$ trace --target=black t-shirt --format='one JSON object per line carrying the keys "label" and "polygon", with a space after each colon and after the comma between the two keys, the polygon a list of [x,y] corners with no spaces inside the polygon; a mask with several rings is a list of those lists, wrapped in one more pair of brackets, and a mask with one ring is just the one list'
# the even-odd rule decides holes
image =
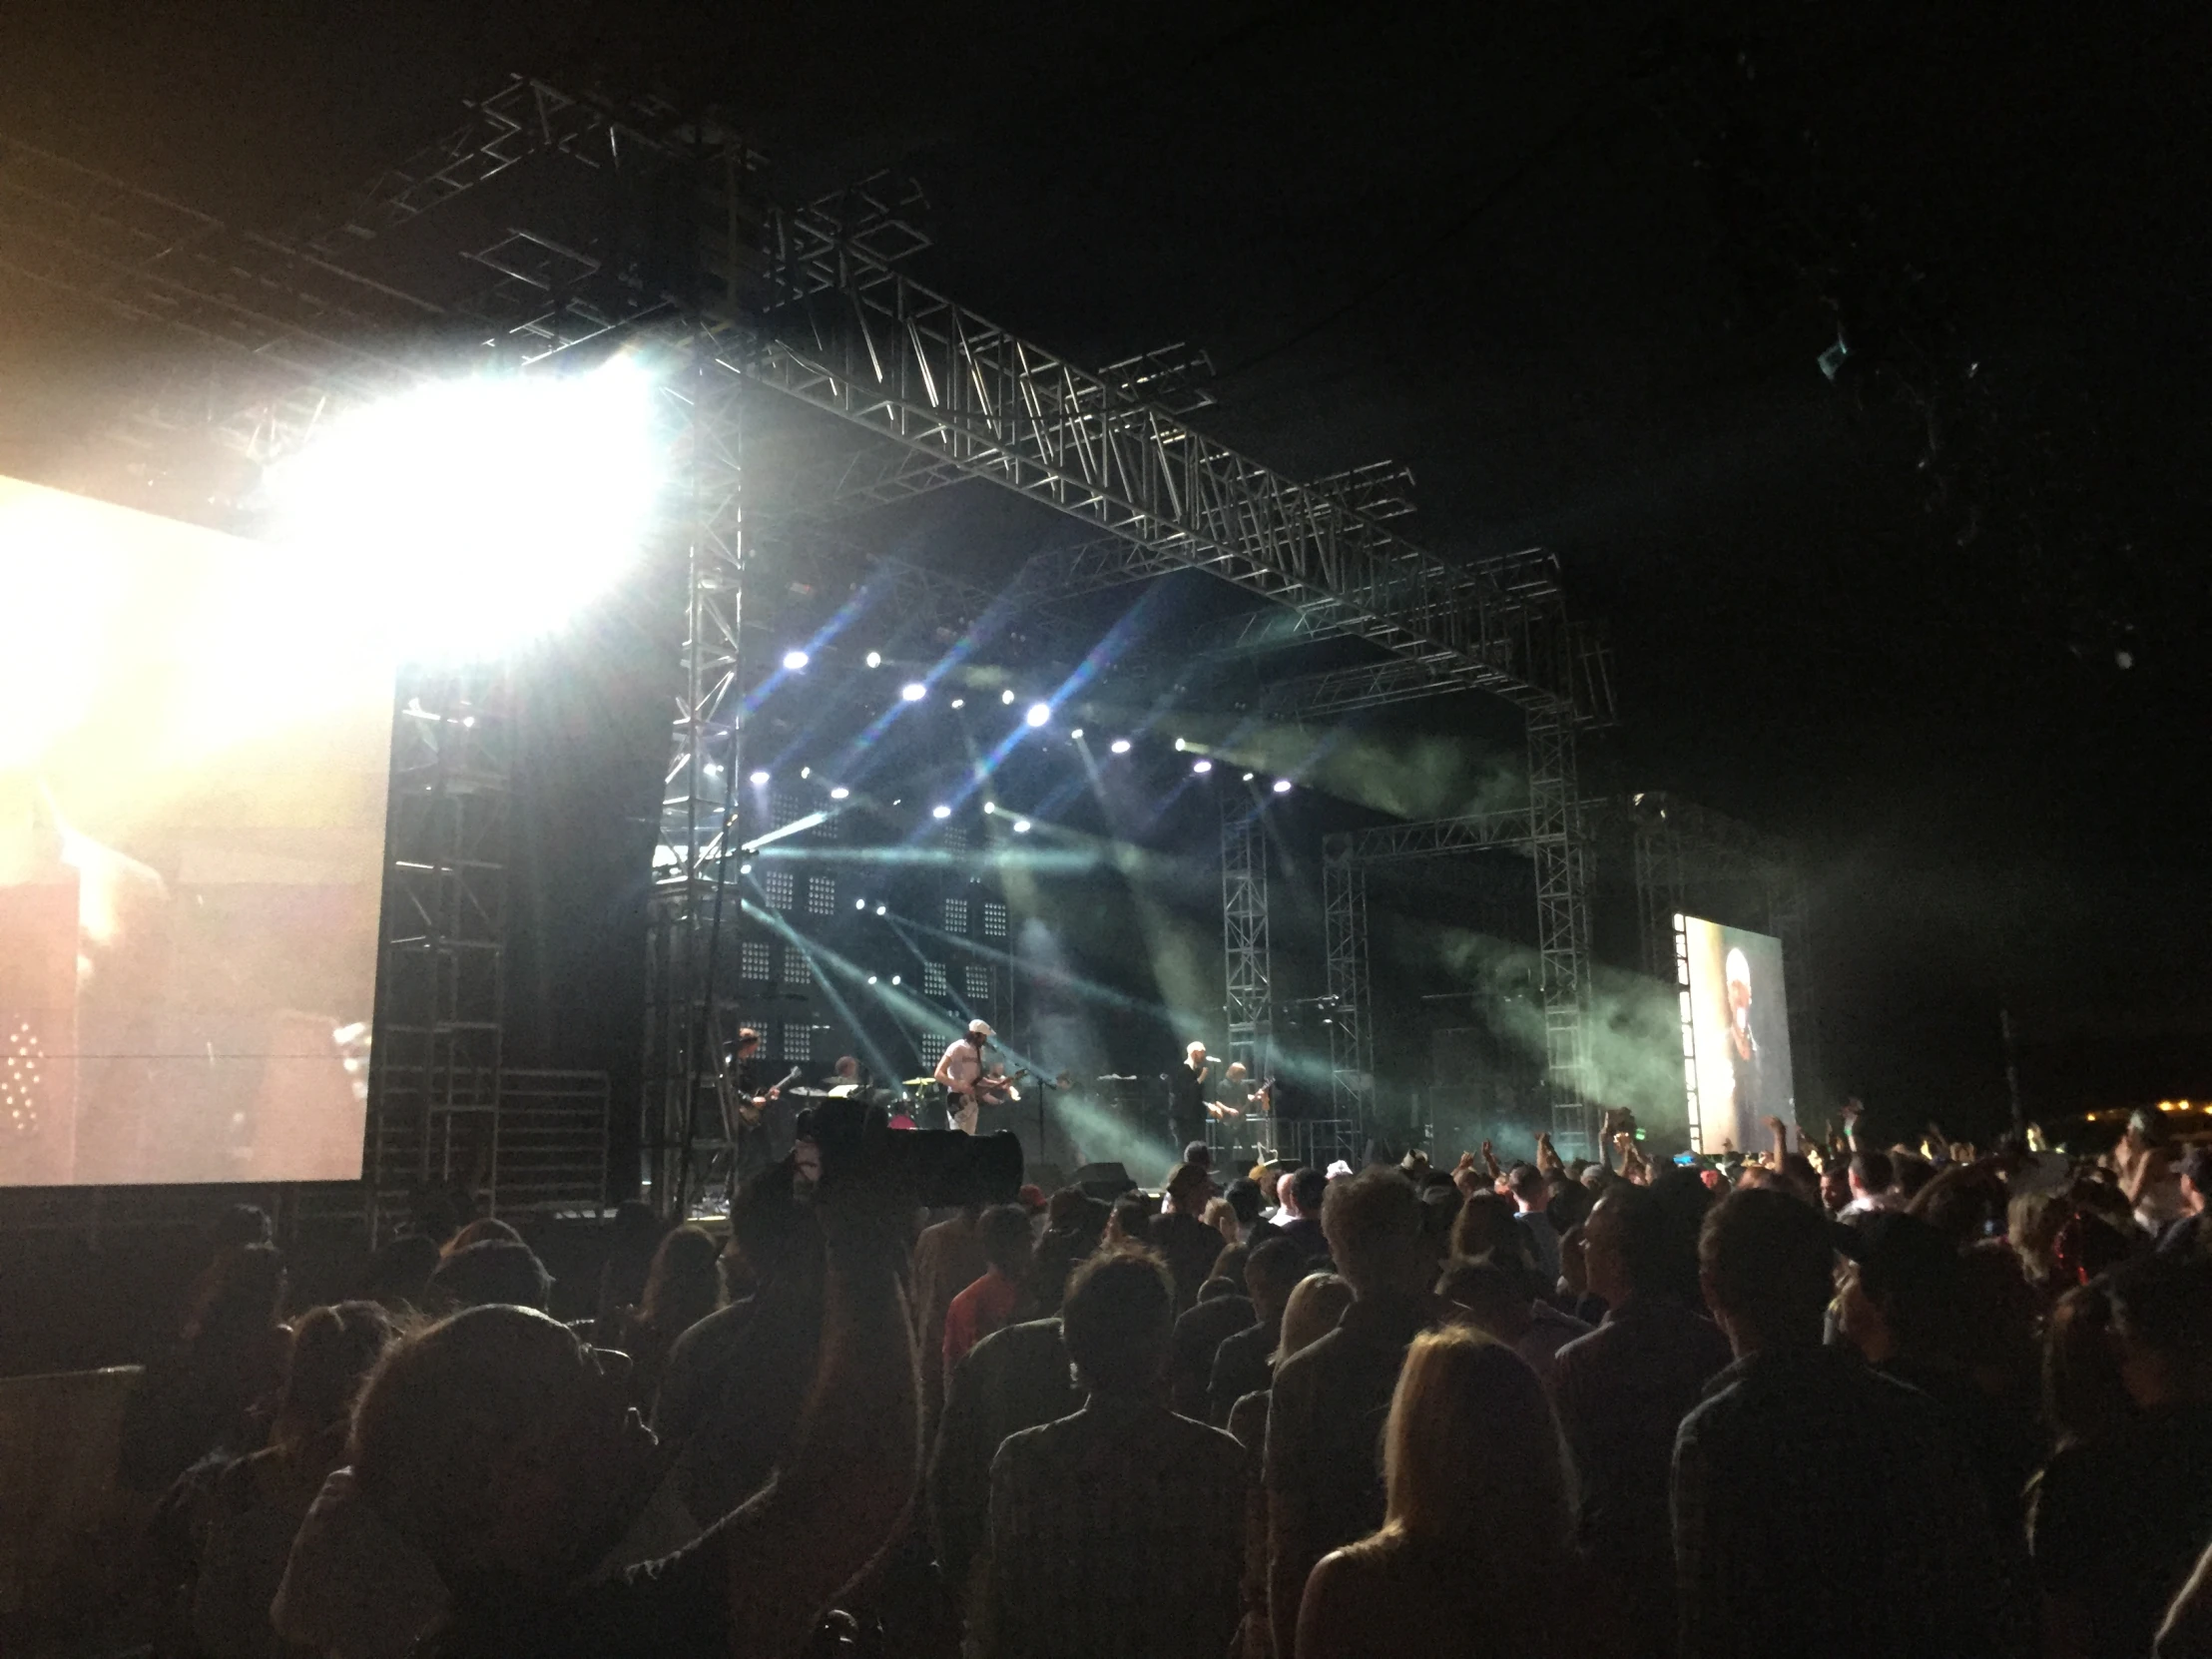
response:
{"label": "black t-shirt", "polygon": [[728,1659],[730,1648],[729,1575],[726,1535],[720,1528],[670,1556],[625,1570],[609,1579],[581,1585],[555,1597],[529,1600],[490,1593],[456,1593],[453,1618],[422,1645],[427,1659]]}

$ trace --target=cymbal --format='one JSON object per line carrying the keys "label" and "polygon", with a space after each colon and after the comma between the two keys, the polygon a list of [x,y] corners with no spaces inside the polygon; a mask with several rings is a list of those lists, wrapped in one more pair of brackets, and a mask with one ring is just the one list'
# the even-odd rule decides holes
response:
{"label": "cymbal", "polygon": [[913,1088],[925,1086],[934,1082],[934,1077],[924,1076],[902,1080],[900,1086],[907,1088]]}

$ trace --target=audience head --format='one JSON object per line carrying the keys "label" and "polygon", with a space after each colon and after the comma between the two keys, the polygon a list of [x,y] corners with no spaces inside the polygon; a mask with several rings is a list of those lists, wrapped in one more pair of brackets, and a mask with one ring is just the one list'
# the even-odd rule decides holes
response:
{"label": "audience head", "polygon": [[1353,1301],[1351,1286],[1336,1274],[1311,1274],[1297,1282],[1286,1304],[1279,1342],[1272,1359],[1279,1365],[1334,1330]]}
{"label": "audience head", "polygon": [[1421,1249],[1421,1217],[1412,1185],[1392,1167],[1375,1166],[1329,1185],[1321,1221],[1338,1273],[1352,1285],[1356,1296],[1414,1295],[1427,1289],[1434,1260]]}
{"label": "audience head", "polygon": [[1104,1236],[1115,1244],[1142,1247],[1149,1244],[1153,1211],[1153,1205],[1140,1194],[1124,1194],[1113,1203]]}
{"label": "audience head", "polygon": [[2111,1295],[2121,1377],[2130,1397],[2139,1409],[2212,1401],[2212,1258],[2164,1255],[2135,1263],[2111,1276]]}
{"label": "audience head", "polygon": [[1262,1207],[1260,1184],[1249,1177],[1241,1177],[1229,1183],[1224,1191],[1223,1200],[1230,1208],[1242,1228],[1249,1229],[1259,1221]]}
{"label": "audience head", "polygon": [[1853,1195],[1848,1162],[1832,1159],[1821,1170],[1819,1191],[1822,1205],[1832,1215],[1840,1214],[1852,1201]]}
{"label": "audience head", "polygon": [[271,1219],[266,1211],[255,1205],[241,1203],[227,1206],[208,1223],[207,1236],[209,1246],[216,1251],[254,1246],[272,1245],[274,1236]]}
{"label": "audience head", "polygon": [[417,1193],[410,1206],[410,1225],[412,1233],[440,1246],[450,1239],[460,1226],[459,1211],[452,1195],[444,1190],[432,1188]]}
{"label": "audience head", "polygon": [[451,1252],[430,1277],[425,1299],[435,1306],[448,1309],[463,1309],[493,1305],[507,1305],[544,1312],[550,1303],[551,1278],[535,1254],[520,1242],[489,1237]]}
{"label": "audience head", "polygon": [[1588,1190],[1572,1179],[1555,1177],[1547,1181],[1545,1211],[1555,1230],[1562,1234],[1586,1221],[1594,1200]]}
{"label": "audience head", "polygon": [[1286,1176],[1281,1190],[1284,1206],[1296,1217],[1319,1220],[1328,1190],[1328,1179],[1324,1172],[1309,1166],[1301,1168]]}
{"label": "audience head", "polygon": [[1715,1205],[1705,1221],[1700,1242],[1700,1270],[1706,1303],[1740,1355],[1756,1350],[1819,1345],[1833,1288],[1833,1259],[1827,1219],[1818,1211],[1783,1192],[1756,1189],[1734,1192]]}
{"label": "audience head", "polygon": [[2043,1414],[2061,1445],[2099,1441],[2133,1417],[2135,1408],[2124,1380],[2114,1328],[2114,1311],[2108,1281],[2100,1280],[2066,1290],[2053,1305],[2046,1330],[2043,1359]]}
{"label": "audience head", "polygon": [[660,1243],[649,1270],[640,1310],[644,1323],[671,1339],[716,1310],[721,1300],[720,1258],[723,1246],[702,1229],[685,1225],[670,1232]]}
{"label": "audience head", "polygon": [[1032,1238],[1028,1214],[1021,1205],[997,1205],[984,1211],[978,1223],[979,1241],[986,1264],[1004,1278],[1019,1282],[1027,1274],[1032,1254]]}
{"label": "audience head", "polygon": [[1174,1314],[1173,1287],[1163,1262],[1147,1251],[1125,1249],[1104,1251],[1079,1266],[1070,1278],[1061,1312],[1063,1343],[1071,1360],[1092,1391],[1111,1396],[1140,1396],[1155,1389],[1164,1374],[1171,1349]]}
{"label": "audience head", "polygon": [[799,1195],[797,1170],[788,1160],[755,1172],[739,1186],[731,1211],[730,1252],[736,1259],[727,1264],[730,1276],[750,1283],[756,1290],[802,1277],[810,1280],[821,1256],[821,1236],[813,1214]]}
{"label": "audience head", "polygon": [[354,1301],[309,1310],[295,1324],[284,1381],[271,1427],[271,1442],[294,1455],[319,1438],[344,1428],[360,1384],[398,1329],[388,1314],[374,1302]]}
{"label": "audience head", "polygon": [[1060,1308],[1067,1282],[1075,1266],[1096,1250],[1108,1224],[1109,1206],[1077,1189],[1070,1188],[1057,1191],[1050,1202],[1047,1230],[1034,1249],[1028,1291],[1029,1299],[1040,1315],[1048,1315]]}
{"label": "audience head", "polygon": [[1531,1322],[1531,1301],[1524,1278],[1492,1262],[1456,1259],[1446,1266],[1436,1286],[1438,1296],[1464,1310],[1474,1326],[1497,1341],[1510,1344],[1525,1334]]}
{"label": "audience head", "polygon": [[1245,1262],[1243,1276],[1245,1287],[1261,1322],[1280,1319],[1293,1292],[1306,1273],[1307,1256],[1293,1240],[1278,1238],[1265,1241],[1249,1252]]}
{"label": "audience head", "polygon": [[1618,1182],[1599,1199],[1583,1228],[1583,1259],[1588,1289],[1611,1309],[1619,1309],[1635,1298],[1667,1294],[1683,1278],[1678,1263],[1670,1273],[1669,1255],[1676,1243],[1660,1198],[1652,1189]]}
{"label": "audience head", "polygon": [[258,1338],[269,1332],[278,1321],[286,1289],[284,1258],[276,1248],[264,1242],[222,1247],[204,1277],[199,1304],[189,1324],[188,1335],[198,1341],[229,1341]]}
{"label": "audience head", "polygon": [[608,1368],[566,1328],[539,1313],[509,1305],[466,1310],[389,1346],[361,1392],[353,1417],[349,1457],[358,1490],[383,1519],[423,1551],[451,1586],[490,1573],[551,1585],[568,1583],[594,1563],[619,1537],[642,1502],[651,1470],[652,1441],[625,1407],[627,1372]]}
{"label": "audience head", "polygon": [[1502,1593],[1551,1582],[1568,1557],[1569,1506],[1565,1457],[1560,1433],[1541,1382],[1511,1350],[1471,1330],[1447,1328],[1415,1337],[1399,1375],[1384,1435],[1386,1518],[1377,1544],[1401,1543],[1469,1552],[1482,1579]]}
{"label": "audience head", "polygon": [[518,1231],[509,1224],[496,1218],[485,1217],[474,1220],[463,1227],[443,1246],[443,1254],[449,1257],[473,1245],[490,1241],[520,1244],[524,1242]]}
{"label": "audience head", "polygon": [[374,1253],[361,1280],[361,1296],[387,1306],[415,1306],[423,1301],[429,1279],[443,1259],[437,1243],[425,1234],[406,1234],[389,1242]]}
{"label": "audience head", "polygon": [[1857,1240],[1858,1260],[1844,1275],[1838,1315],[1843,1333],[1870,1363],[1880,1364],[1894,1359],[1946,1360],[1956,1357],[1964,1326],[1963,1283],[1956,1249],[1948,1237],[1914,1215],[1888,1212],[1873,1218]]}
{"label": "audience head", "polygon": [[1870,1150],[1856,1153],[1851,1159],[1849,1169],[1849,1183],[1855,1199],[1866,1199],[1881,1196],[1890,1190],[1894,1181],[1894,1167],[1890,1156],[1882,1151]]}
{"label": "audience head", "polygon": [[1543,1209],[1548,1200],[1548,1188],[1544,1175],[1532,1163],[1517,1163],[1508,1171],[1506,1182],[1514,1200],[1523,1211]]}
{"label": "audience head", "polygon": [[1165,1197],[1171,1211],[1197,1218],[1203,1215],[1207,1199],[1211,1192],[1211,1182],[1207,1169],[1185,1161],[1171,1172],[1165,1187]]}
{"label": "audience head", "polygon": [[1514,1207],[1497,1193],[1484,1191],[1464,1200],[1455,1217],[1449,1242],[1452,1256],[1473,1260],[1509,1261],[1532,1269],[1534,1264],[1530,1234],[1514,1220]]}
{"label": "audience head", "polygon": [[1203,1140],[1187,1143],[1182,1150],[1181,1163],[1198,1169],[1211,1177],[1213,1163],[1212,1152]]}

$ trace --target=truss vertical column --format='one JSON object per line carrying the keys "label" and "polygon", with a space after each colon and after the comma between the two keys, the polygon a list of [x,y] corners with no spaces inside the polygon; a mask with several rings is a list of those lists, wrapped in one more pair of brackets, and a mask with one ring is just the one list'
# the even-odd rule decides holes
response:
{"label": "truss vertical column", "polygon": [[1588,872],[1576,754],[1576,713],[1570,702],[1560,699],[1530,706],[1526,728],[1532,852],[1535,879],[1540,983],[1554,1143],[1562,1156],[1586,1156],[1591,1142],[1590,1110],[1586,1100],[1586,1021],[1590,983]]}
{"label": "truss vertical column", "polygon": [[1334,1115],[1355,1122],[1364,1136],[1372,1126],[1375,1098],[1365,867],[1354,855],[1350,836],[1330,836],[1324,848],[1324,915],[1327,987],[1330,1012],[1332,1088]]}
{"label": "truss vertical column", "polygon": [[1253,1080],[1265,1078],[1272,1051],[1272,969],[1270,949],[1266,836],[1259,812],[1249,793],[1225,787],[1221,793],[1221,842],[1228,1058],[1246,1065]]}
{"label": "truss vertical column", "polygon": [[681,545],[685,566],[686,620],[670,761],[665,777],[649,906],[649,953],[641,1137],[652,1202],[666,1214],[681,1215],[712,1154],[725,1145],[715,1080],[718,1013],[735,1002],[717,988],[736,979],[723,963],[723,936],[736,931],[742,911],[737,882],[736,782],[741,766],[741,631],[746,554],[740,382],[704,353],[676,397],[674,539]]}
{"label": "truss vertical column", "polygon": [[1669,823],[1660,818],[1635,823],[1632,833],[1633,869],[1637,901],[1640,942],[1645,972],[1671,985],[1676,981],[1675,915],[1682,910],[1684,885],[1680,841]]}
{"label": "truss vertical column", "polygon": [[418,671],[404,682],[395,719],[376,1026],[373,1036],[364,1190],[371,1242],[388,1232],[420,1187],[462,1185],[498,1202],[497,1112],[502,1058],[506,885],[513,758],[510,679],[504,664]]}

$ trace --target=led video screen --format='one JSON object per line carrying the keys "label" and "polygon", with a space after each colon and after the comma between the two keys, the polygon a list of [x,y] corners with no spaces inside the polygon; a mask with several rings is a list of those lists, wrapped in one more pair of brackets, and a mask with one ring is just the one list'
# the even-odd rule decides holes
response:
{"label": "led video screen", "polygon": [[361,1166],[367,1037],[373,1002],[394,662],[354,619],[364,571],[0,477],[0,1186],[358,1179]]}
{"label": "led video screen", "polygon": [[1794,1128],[1796,1117],[1782,945],[1776,937],[1681,914],[1675,918],[1677,967],[1688,1112],[1693,1148],[1716,1155],[1727,1144],[1750,1153],[1772,1145],[1765,1119],[1775,1116]]}

